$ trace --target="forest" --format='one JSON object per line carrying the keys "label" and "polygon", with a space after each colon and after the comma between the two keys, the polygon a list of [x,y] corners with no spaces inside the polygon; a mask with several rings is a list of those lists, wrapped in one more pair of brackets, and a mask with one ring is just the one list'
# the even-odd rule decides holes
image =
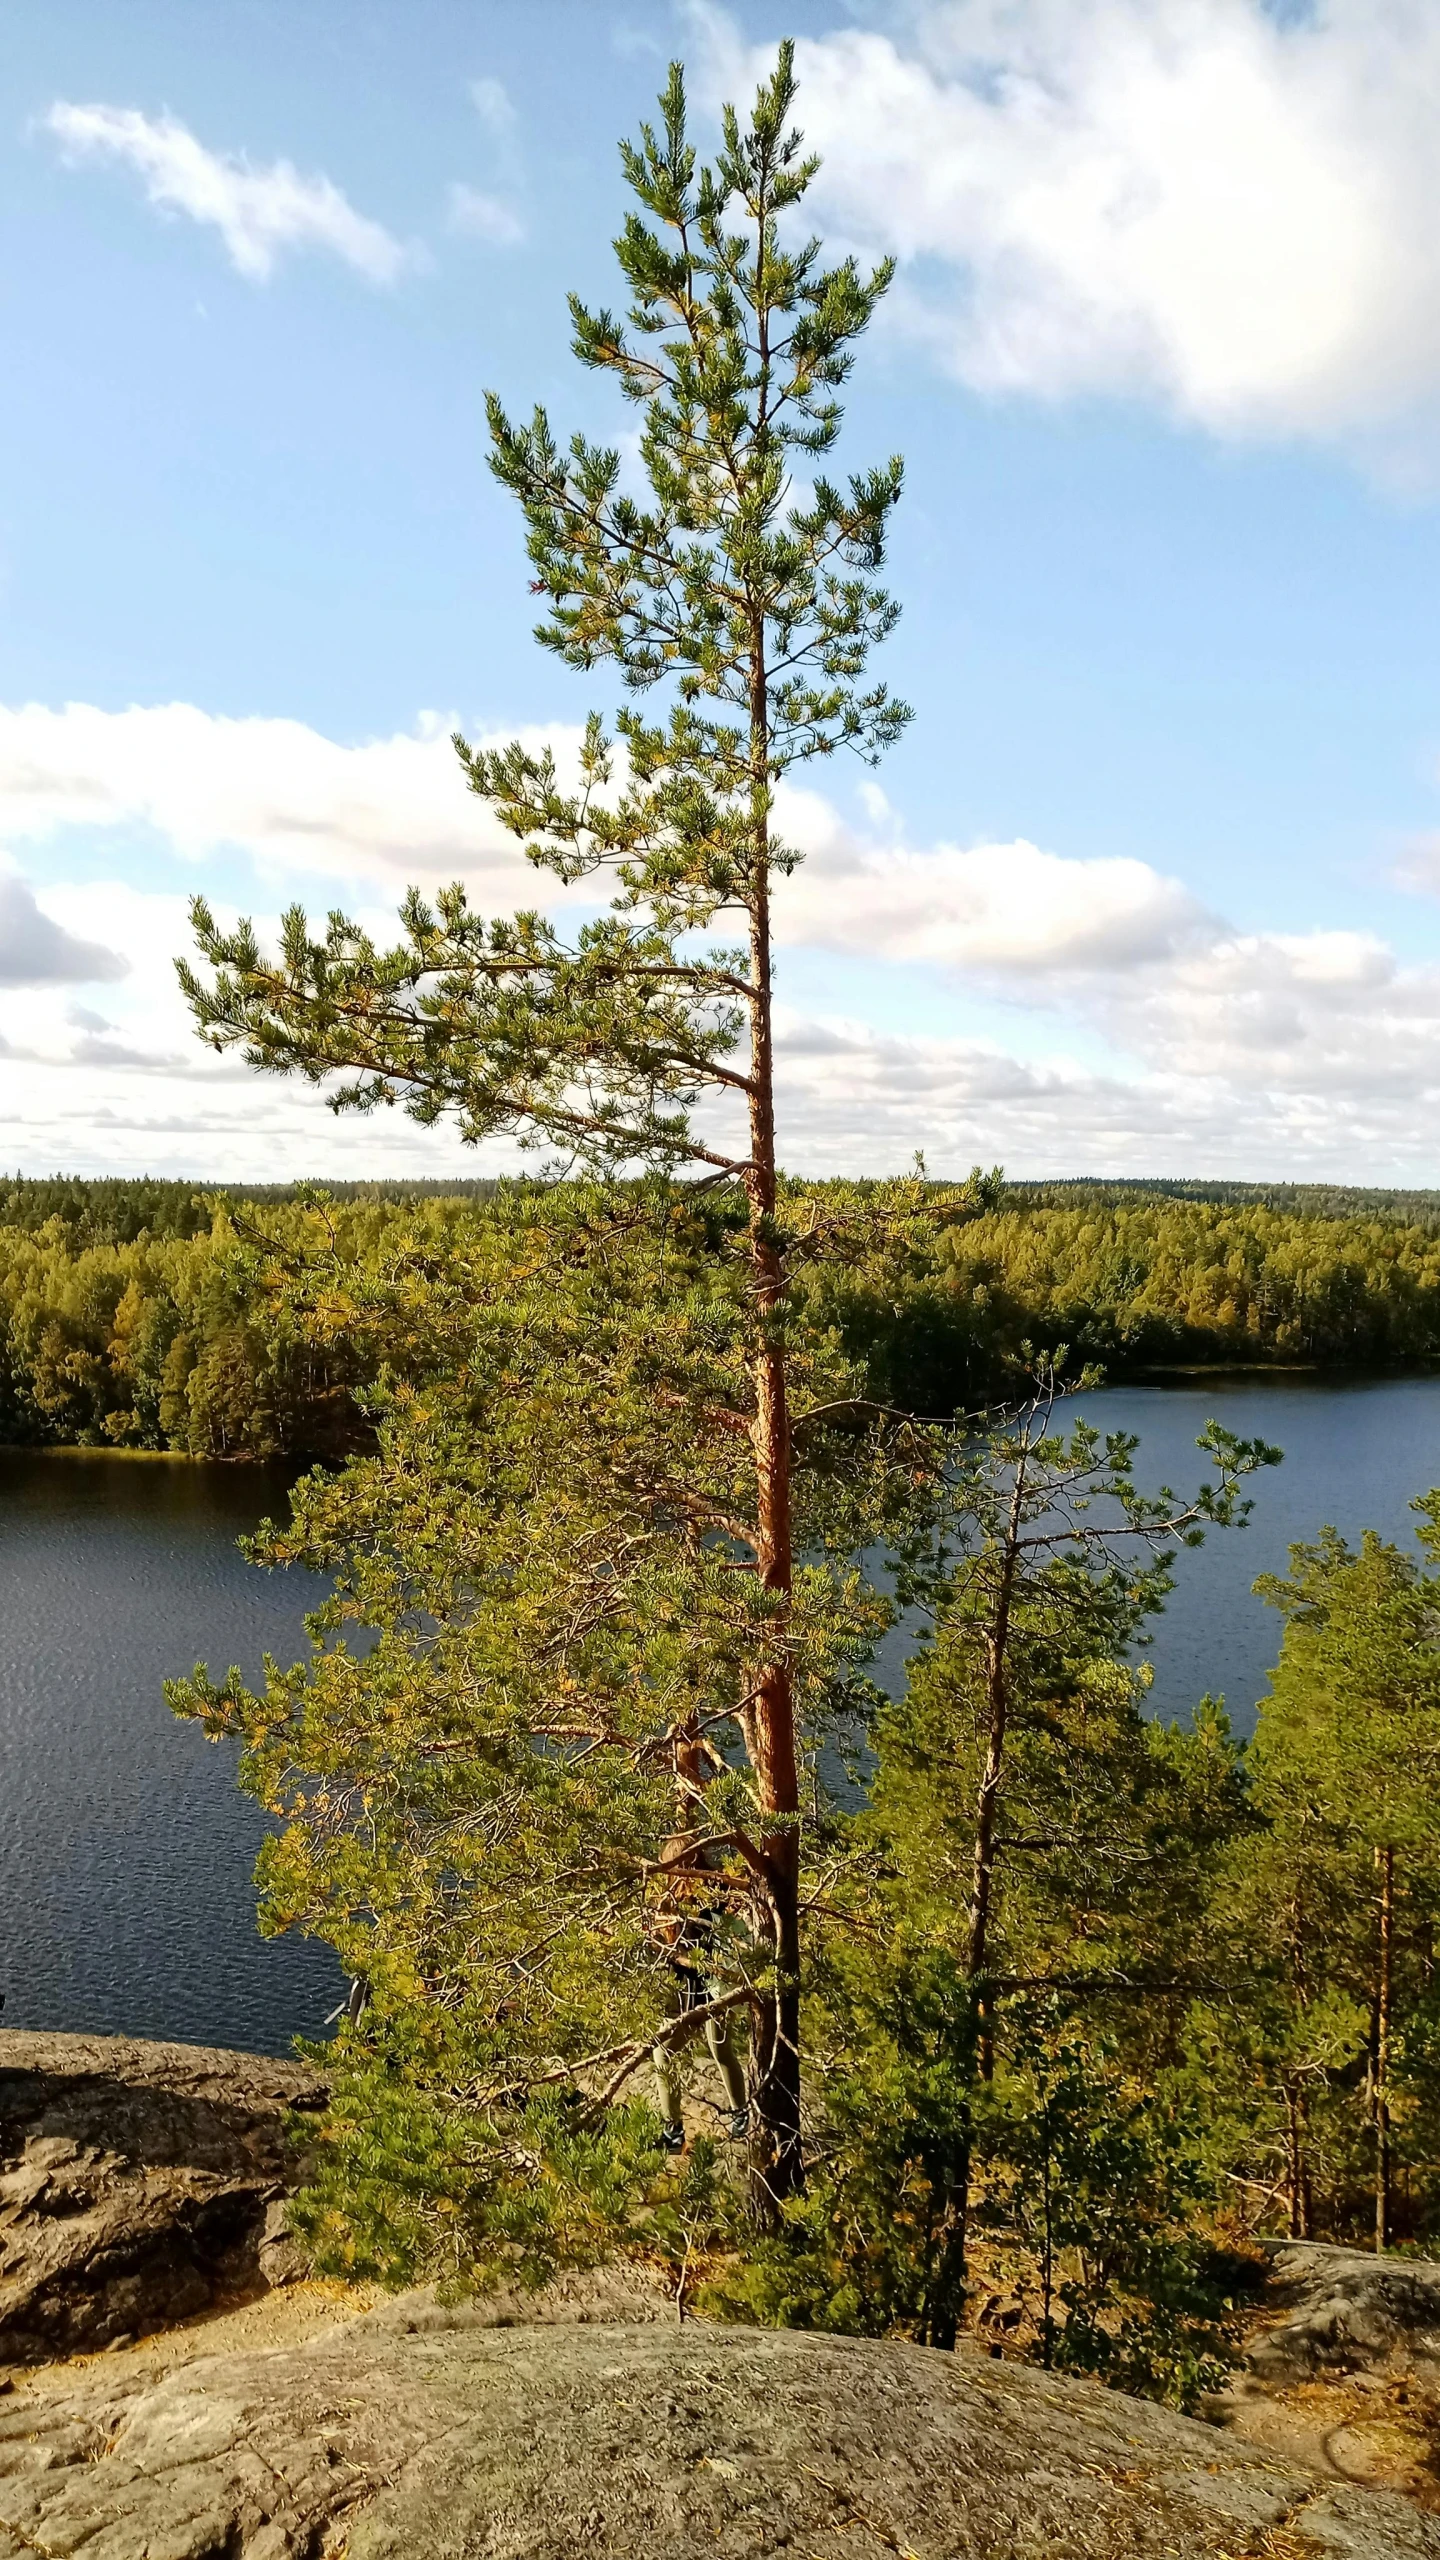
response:
{"label": "forest", "polygon": [[[746,2118],[747,2033],[715,2015],[755,1999],[745,1922],[754,1804],[727,1695],[752,1632],[732,1633],[741,1453],[703,1417],[741,1409],[733,1351],[740,1219],[713,1203],[569,1185],[518,1193],[483,1216],[455,1202],[260,1205],[241,1253],[298,1377],[307,1358],[356,1375],[370,1437],[342,1466],[313,1470],[256,1554],[333,1576],[310,1656],[256,1689],[202,1669],[170,1691],[177,1711],[241,1742],[243,1781],[277,1823],[260,1865],[262,1926],[325,1936],[366,1996],[328,2060],[339,2094],[300,2219],[323,2268],[394,2285],[437,2274],[464,2287],[629,2254],[661,2263],[717,2315],[951,2344],[958,2334],[1192,2407],[1233,2356],[1266,2231],[1390,2248],[1429,2244],[1440,2224],[1440,1492],[1418,1498],[1419,1551],[1326,1533],[1260,1588],[1276,1614],[1277,1670],[1248,1746],[1210,1698],[1176,1724],[1152,1716],[1146,1646],[1185,1546],[1244,1530],[1248,1479],[1281,1453],[1209,1430],[1189,1493],[1147,1492],[1142,1446],[1071,1418],[1066,1377],[1034,1353],[978,1426],[896,1422],[887,1468],[863,1425],[824,1442],[797,1426],[796,1675],[802,1706],[804,2180],[757,2231],[730,2148]],[[905,1194],[843,1203],[867,1288],[904,1242],[934,1262],[1013,1210],[983,1205],[957,1230]],[[864,1381],[816,1294],[793,1316],[790,1374],[817,1414]],[[900,1695],[871,1684],[872,1644],[903,1601],[922,1630]],[[703,1802],[703,1902],[686,1902],[675,1762],[681,1799]],[[889,1547],[892,1596],[857,1581],[852,1562],[867,1537]]]}
{"label": "forest", "polygon": [[[1425,1195],[1264,1193],[1226,1185],[1223,1199],[1157,1186],[991,1184],[981,1205],[938,1183],[922,1190],[936,1217],[898,1247],[887,1238],[799,1280],[813,1316],[832,1326],[879,1398],[939,1417],[979,1408],[1005,1392],[1025,1346],[1099,1365],[1112,1380],[1172,1368],[1274,1363],[1337,1369],[1393,1369],[1440,1359],[1440,1200]],[[157,1449],[219,1459],[318,1458],[361,1444],[367,1427],[354,1395],[367,1381],[359,1354],[323,1354],[298,1339],[253,1243],[258,1222],[274,1240],[303,1232],[306,1205],[285,1189],[205,1190],[182,1184],[54,1179],[0,1184],[0,1441]],[[325,1195],[346,1251],[379,1271],[402,1238],[419,1233],[440,1241],[521,1220],[533,1186],[332,1184]],[[866,1185],[792,1184],[796,1205],[865,1195]]]}

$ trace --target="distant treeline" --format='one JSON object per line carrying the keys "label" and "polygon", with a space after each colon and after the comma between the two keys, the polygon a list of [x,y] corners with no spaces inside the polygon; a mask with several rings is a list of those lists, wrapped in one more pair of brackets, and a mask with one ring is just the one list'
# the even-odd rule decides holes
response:
{"label": "distant treeline", "polygon": [[1177,1178],[1118,1178],[1105,1181],[1078,1177],[1013,1185],[1012,1198],[1025,1205],[1050,1207],[1127,1206],[1146,1199],[1170,1199],[1272,1209],[1288,1216],[1372,1220],[1422,1225],[1440,1232],[1440,1191],[1403,1189],[1388,1190],[1331,1184],[1258,1184],[1236,1181]]}
{"label": "distant treeline", "polygon": [[[810,1282],[810,1315],[836,1325],[885,1399],[938,1415],[1000,1394],[1025,1344],[1101,1363],[1113,1378],[1169,1366],[1277,1362],[1347,1369],[1416,1365],[1440,1358],[1440,1195],[1288,1191],[1236,1185],[1014,1185],[981,1217],[940,1225],[931,1239]],[[233,1458],[335,1455],[367,1434],[353,1391],[365,1382],[292,1327],[243,1233],[247,1204],[283,1239],[294,1190],[281,1186],[205,1191],[180,1183],[55,1180],[0,1182],[0,1441],[137,1447]],[[476,1220],[505,1216],[506,1189],[480,1182],[326,1185],[343,1249],[362,1264],[388,1253],[407,1230],[428,1247]]]}
{"label": "distant treeline", "polygon": [[[88,1245],[131,1243],[144,1234],[157,1241],[209,1233],[218,1202],[278,1206],[295,1200],[304,1186],[227,1184],[202,1187],[183,1181],[147,1178],[84,1179],[70,1176],[0,1177],[0,1227],[33,1232],[57,1219],[76,1242]],[[502,1187],[494,1178],[458,1179],[405,1182],[333,1181],[323,1185],[327,1196],[344,1202],[379,1201],[398,1203],[439,1197],[478,1200],[490,1198]]]}
{"label": "distant treeline", "polygon": [[1023,1343],[1101,1364],[1112,1378],[1173,1367],[1279,1363],[1353,1369],[1415,1365],[1440,1357],[1440,1195],[1430,1202],[1435,1223],[1377,1206],[1387,1195],[1370,1195],[1363,1211],[1283,1207],[1272,1200],[1208,1200],[1181,1190],[1059,1185],[1012,1187],[992,1212],[941,1232],[933,1254],[900,1275],[855,1273],[827,1284],[841,1330],[870,1360],[878,1393],[916,1409],[944,1413],[996,1394]]}

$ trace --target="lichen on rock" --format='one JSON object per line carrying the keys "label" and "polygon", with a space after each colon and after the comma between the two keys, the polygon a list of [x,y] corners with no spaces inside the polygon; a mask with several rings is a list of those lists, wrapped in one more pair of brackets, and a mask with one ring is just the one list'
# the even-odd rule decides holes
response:
{"label": "lichen on rock", "polygon": [[1158,2407],[1016,2365],[897,2344],[686,2323],[486,2325],[483,2311],[411,2329],[393,2318],[367,2319],[297,2352],[195,2361],[156,2382],[112,2383],[102,2368],[63,2396],[23,2389],[0,2405],[0,2560],[73,2551],[104,2560],[305,2560],[341,2548],[351,2560],[632,2560],[755,2560],[784,2552],[803,2560],[1223,2560],[1329,2553],[1343,2560],[1440,2560],[1440,2524],[1387,2496],[1327,2484]]}

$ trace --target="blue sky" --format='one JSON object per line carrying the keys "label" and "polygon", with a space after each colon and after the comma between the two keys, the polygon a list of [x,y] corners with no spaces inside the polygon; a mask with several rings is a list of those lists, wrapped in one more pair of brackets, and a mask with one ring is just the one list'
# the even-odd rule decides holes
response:
{"label": "blue sky", "polygon": [[922,1147],[935,1170],[1182,1172],[1440,1182],[1440,15],[1424,0],[1269,13],[1255,0],[744,0],[728,9],[658,0],[397,1],[128,0],[125,10],[58,0],[11,25],[0,83],[0,294],[12,392],[0,409],[0,1086],[9,1165],[238,1175],[459,1166],[455,1142],[391,1124],[336,1125],[311,1095],[251,1079],[194,1051],[168,979],[190,889],[269,918],[292,896],[380,913],[406,882],[466,872],[491,906],[535,895],[452,777],[442,731],[569,733],[605,692],[534,648],[518,523],[484,468],[483,389],[595,431],[631,425],[569,358],[564,290],[614,298],[609,240],[624,210],[615,143],[648,109],[671,52],[688,59],[701,136],[782,32],[799,38],[803,119],[826,155],[817,206],[828,237],[901,260],[897,291],[856,372],[844,458],[907,457],[892,576],[905,610],[884,669],[918,716],[876,781],[828,770],[789,810],[807,857],[783,932],[787,1156],[796,1167],[885,1169]]}

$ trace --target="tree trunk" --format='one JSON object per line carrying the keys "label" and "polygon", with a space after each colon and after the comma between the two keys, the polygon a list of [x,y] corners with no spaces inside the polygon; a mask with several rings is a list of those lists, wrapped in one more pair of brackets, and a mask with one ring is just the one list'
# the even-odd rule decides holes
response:
{"label": "tree trunk", "polygon": [[1287,2196],[1289,2237],[1300,2239],[1310,2238],[1309,2182],[1306,2149],[1306,2113],[1303,2092],[1298,2083],[1288,2082],[1285,2089],[1287,2116]]}
{"label": "tree trunk", "polygon": [[1394,1849],[1388,1846],[1374,1853],[1379,1880],[1378,1953],[1376,1984],[1373,2084],[1375,2147],[1375,2209],[1374,2244],[1377,2255],[1385,2252],[1390,2235],[1391,2153],[1388,2089],[1392,2003],[1394,1889]]}
{"label": "tree trunk", "polygon": [[1025,1491],[1025,1458],[1023,1449],[1017,1465],[990,1626],[986,1637],[986,1757],[977,1796],[967,1966],[979,2008],[982,1999],[981,1984],[988,1955],[988,1938],[992,1907],[996,1828],[1003,1777],[1009,1706],[1008,1657],[1011,1618]]}
{"label": "tree trunk", "polygon": [[[787,1282],[773,1230],[777,1193],[774,1122],[772,988],[768,863],[768,704],[763,628],[756,631],[752,670],[751,741],[753,810],[751,924],[750,1254],[758,1337],[754,1369],[757,1572],[765,1591],[788,1598],[793,1584],[790,1428],[782,1321]],[[802,2186],[799,2017],[799,1772],[792,1675],[784,1658],[761,1664],[744,1724],[761,1820],[774,1985],[757,2014],[752,2055],[751,2209],[763,2227],[775,2227],[783,2201]]]}
{"label": "tree trunk", "polygon": [[[1026,1483],[1025,1453],[1023,1445],[1016,1472],[986,1646],[986,1757],[976,1801],[974,1854],[967,1950],[975,2056],[982,2078],[993,2075],[993,2020],[983,1987],[992,1907],[996,1828],[1004,1769],[1009,1707],[1008,1648]],[[926,2340],[936,2348],[954,2349],[965,2288],[972,2156],[968,2135],[960,2147],[947,2204],[949,2228],[930,2296]]]}

